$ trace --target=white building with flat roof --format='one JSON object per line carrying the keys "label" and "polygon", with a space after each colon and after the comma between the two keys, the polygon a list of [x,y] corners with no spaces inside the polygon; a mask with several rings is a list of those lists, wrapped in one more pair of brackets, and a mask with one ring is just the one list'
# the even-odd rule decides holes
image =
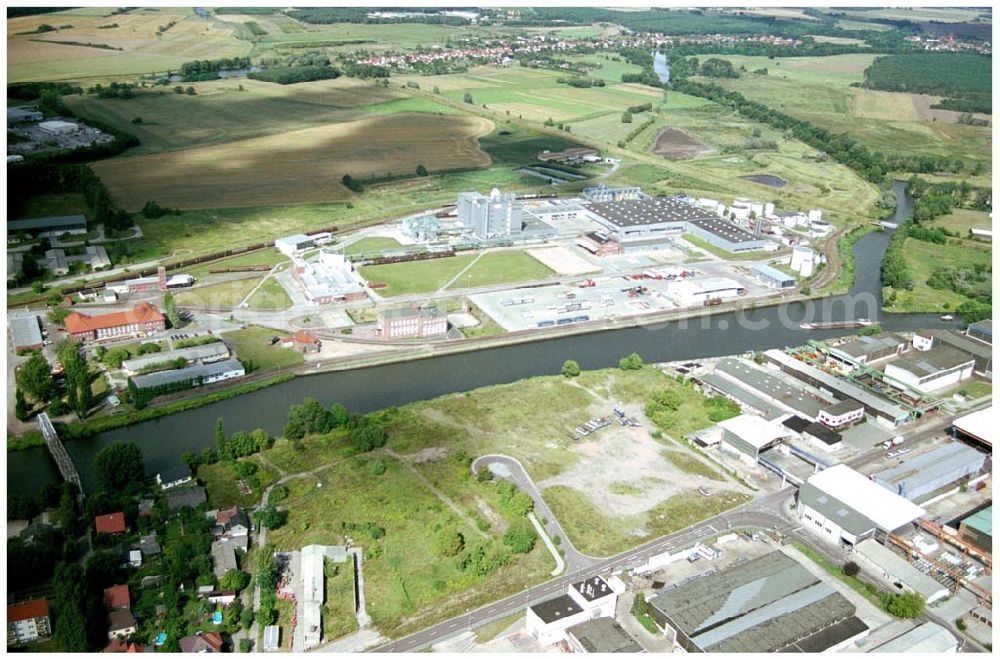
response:
{"label": "white building with flat roof", "polygon": [[274,245],[277,250],[289,257],[295,256],[298,252],[314,247],[315,243],[313,239],[304,234],[295,234],[283,237],[276,239]]}
{"label": "white building with flat roof", "polygon": [[590,619],[604,617],[614,618],[618,595],[624,591],[624,583],[613,577],[608,581],[599,576],[594,576],[582,581],[571,584],[563,595],[529,606],[526,612],[525,628],[545,647],[567,639],[567,629]]}
{"label": "white building with flat roof", "polygon": [[789,437],[792,433],[789,429],[782,425],[768,421],[759,416],[746,414],[722,421],[718,425],[723,431],[720,447],[720,451],[731,455],[750,465],[755,465],[759,454],[777,445],[784,438]]}
{"label": "white building with flat roof", "polygon": [[735,298],[746,294],[747,288],[732,278],[718,277],[705,277],[707,278],[684,279],[668,284],[667,293],[679,306],[684,307],[701,305],[710,300],[715,299],[725,300]]}
{"label": "white building with flat roof", "polygon": [[309,300],[317,304],[324,304],[339,301],[351,301],[365,299],[367,295],[364,282],[357,273],[352,263],[342,254],[323,251],[315,260],[307,262],[297,258],[293,258],[293,275],[302,287],[305,295]]}
{"label": "white building with flat roof", "polygon": [[66,135],[74,133],[79,130],[79,125],[75,123],[57,120],[50,121],[45,121],[38,124],[39,128],[46,132],[56,135]]}
{"label": "white building with flat roof", "polygon": [[886,489],[844,464],[838,464],[810,476],[798,491],[798,514],[805,529],[825,540],[840,545],[856,546],[862,541],[873,536],[877,530],[892,532],[914,522],[925,514],[925,510],[905,498]]}
{"label": "white building with flat roof", "polygon": [[956,653],[958,646],[958,641],[946,628],[933,622],[926,622],[903,633],[871,650],[869,652],[882,653],[894,653],[909,656],[926,656],[931,654],[948,653]]}

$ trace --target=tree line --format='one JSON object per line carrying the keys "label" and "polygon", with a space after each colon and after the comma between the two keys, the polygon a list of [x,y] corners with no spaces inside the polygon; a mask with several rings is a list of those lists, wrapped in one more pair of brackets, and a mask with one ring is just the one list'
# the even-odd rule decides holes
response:
{"label": "tree line", "polygon": [[285,85],[317,80],[334,79],[341,75],[340,70],[328,65],[310,65],[306,66],[288,66],[268,68],[261,71],[252,71],[247,74],[247,78]]}
{"label": "tree line", "polygon": [[306,23],[323,24],[346,23],[379,24],[414,23],[441,25],[463,26],[470,24],[467,19],[456,16],[448,16],[437,14],[437,9],[422,9],[418,7],[407,7],[405,12],[421,14],[416,16],[380,17],[372,17],[368,15],[375,8],[355,7],[326,8],[318,7],[290,10],[287,15],[295,19]]}

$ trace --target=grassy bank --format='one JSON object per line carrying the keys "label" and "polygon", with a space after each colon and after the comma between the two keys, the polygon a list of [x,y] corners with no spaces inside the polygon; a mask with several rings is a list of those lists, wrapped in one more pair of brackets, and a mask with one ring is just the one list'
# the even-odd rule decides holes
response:
{"label": "grassy bank", "polygon": [[82,438],[117,428],[131,425],[222,401],[287,381],[293,378],[293,374],[286,373],[268,379],[246,383],[222,390],[195,397],[172,402],[159,406],[76,422],[67,424],[62,435],[63,439]]}

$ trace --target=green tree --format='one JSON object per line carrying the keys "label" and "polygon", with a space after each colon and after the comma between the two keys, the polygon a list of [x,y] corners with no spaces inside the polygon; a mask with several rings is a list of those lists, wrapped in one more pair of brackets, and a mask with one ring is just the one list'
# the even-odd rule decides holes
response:
{"label": "green tree", "polygon": [[249,586],[251,579],[250,574],[241,570],[228,570],[219,581],[219,587],[224,590],[242,591]]}
{"label": "green tree", "polygon": [[533,548],[538,536],[533,526],[527,520],[520,520],[511,524],[503,537],[503,542],[515,553],[529,553]]}
{"label": "green tree", "polygon": [[273,530],[280,528],[286,523],[288,515],[287,511],[279,511],[275,505],[269,503],[266,507],[256,512],[254,516],[258,525],[262,525],[268,529]]}
{"label": "green tree", "polygon": [[456,556],[462,552],[465,546],[465,540],[462,534],[452,529],[444,529],[435,536],[434,545],[434,550],[439,556],[452,557]]}
{"label": "green tree", "polygon": [[465,92],[463,96],[463,99],[464,103],[469,104],[473,104],[474,102],[471,92]]}
{"label": "green tree", "polygon": [[53,380],[49,364],[41,352],[34,352],[25,364],[21,368],[17,377],[17,382],[20,388],[37,401],[44,401],[49,399],[53,392]]}
{"label": "green tree", "polygon": [[633,117],[631,112],[625,111],[621,116],[621,123],[625,124],[629,124],[633,122]]}
{"label": "green tree", "polygon": [[175,302],[172,293],[168,291],[164,294],[163,303],[165,313],[172,327],[176,328],[181,325],[181,320],[175,305]]}
{"label": "green tree", "polygon": [[144,460],[141,449],[134,443],[116,442],[105,447],[98,452],[94,460],[94,472],[101,489],[109,493],[117,493],[127,491],[134,486],[141,486],[145,478]]}
{"label": "green tree", "polygon": [[25,421],[28,419],[28,410],[22,389],[17,387],[15,394],[15,415],[18,420]]}
{"label": "green tree", "polygon": [[579,364],[574,360],[566,360],[562,366],[561,372],[563,376],[567,378],[576,377],[580,375],[581,371]]}
{"label": "green tree", "polygon": [[331,429],[344,427],[348,420],[348,414],[346,409],[341,403],[335,403],[330,406],[328,421]]}
{"label": "green tree", "polygon": [[416,174],[421,177],[425,177],[429,175],[427,168],[423,164],[419,164],[416,169]]}
{"label": "green tree", "polygon": [[622,370],[640,370],[643,366],[643,360],[637,353],[633,353],[623,358],[619,361],[619,368]]}
{"label": "green tree", "polygon": [[882,593],[879,598],[882,606],[887,612],[896,617],[903,618],[916,618],[922,613],[925,602],[920,596],[914,593],[906,593],[898,594]]}
{"label": "green tree", "polygon": [[377,476],[379,476],[385,473],[387,469],[385,462],[381,460],[375,460],[372,464],[372,473]]}

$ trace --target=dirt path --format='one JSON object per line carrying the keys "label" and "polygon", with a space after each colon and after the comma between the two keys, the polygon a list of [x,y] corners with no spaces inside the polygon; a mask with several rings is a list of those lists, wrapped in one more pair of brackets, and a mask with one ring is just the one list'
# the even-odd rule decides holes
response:
{"label": "dirt path", "polygon": [[441,501],[446,505],[465,522],[477,533],[485,539],[489,537],[486,533],[480,530],[473,520],[460,509],[457,504],[435,486],[404,456],[400,455],[385,447],[382,451],[387,455],[397,460],[406,468],[426,487]]}

